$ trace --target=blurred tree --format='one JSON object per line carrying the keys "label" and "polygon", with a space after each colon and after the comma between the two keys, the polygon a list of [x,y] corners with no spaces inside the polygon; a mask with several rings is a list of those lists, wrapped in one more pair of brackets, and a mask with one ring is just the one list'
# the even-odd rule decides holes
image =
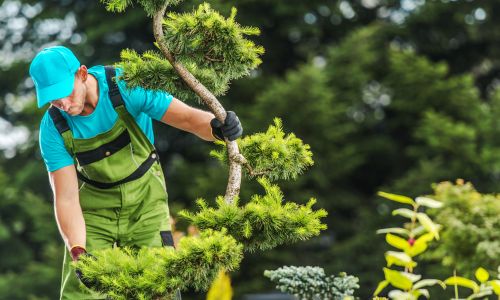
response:
{"label": "blurred tree", "polygon": [[500,8],[500,3],[496,1],[479,0],[481,1],[426,1],[424,5],[417,6],[413,13],[406,18],[397,31],[398,38],[412,46],[420,53],[435,61],[446,61],[450,67],[451,73],[462,73],[471,72],[481,92],[483,97],[496,88],[500,72],[499,48],[500,34],[497,29],[500,23],[498,15]]}
{"label": "blurred tree", "polygon": [[57,271],[61,252],[59,247],[57,229],[55,222],[48,222],[52,217],[53,213],[50,205],[24,187],[15,186],[4,170],[0,170],[0,258],[0,299],[54,299],[58,297],[58,291],[53,285],[60,278]]}

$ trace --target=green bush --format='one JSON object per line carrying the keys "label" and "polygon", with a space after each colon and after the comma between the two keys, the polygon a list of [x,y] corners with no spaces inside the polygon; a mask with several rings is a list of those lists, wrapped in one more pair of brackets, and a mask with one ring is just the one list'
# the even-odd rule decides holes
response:
{"label": "green bush", "polygon": [[354,291],[359,288],[359,278],[352,276],[340,272],[339,276],[326,275],[322,267],[305,267],[285,266],[276,270],[265,270],[264,275],[277,284],[276,288],[283,292],[291,294],[302,300],[323,300],[327,299],[338,300],[344,300],[353,299]]}
{"label": "green bush", "polygon": [[157,248],[144,248],[138,249],[120,248],[106,249],[93,252],[93,256],[82,257],[78,262],[74,263],[75,267],[81,270],[88,282],[95,282],[94,290],[108,296],[112,299],[122,300],[129,299],[171,299],[177,289],[184,290],[191,288],[198,290],[206,290],[221,270],[235,270],[239,265],[242,258],[242,246],[224,232],[206,230],[198,237],[186,237],[180,240],[179,249],[175,250],[171,247]]}
{"label": "green bush", "polygon": [[427,256],[431,258],[440,260],[444,266],[448,266],[456,269],[458,273],[468,277],[473,277],[475,269],[480,266],[495,274],[500,263],[500,196],[491,194],[481,194],[477,192],[471,183],[465,183],[459,179],[456,184],[449,182],[444,182],[434,185],[434,193],[431,197],[443,203],[443,207],[429,212],[439,224],[444,225],[441,232],[442,240],[438,246],[430,251]]}

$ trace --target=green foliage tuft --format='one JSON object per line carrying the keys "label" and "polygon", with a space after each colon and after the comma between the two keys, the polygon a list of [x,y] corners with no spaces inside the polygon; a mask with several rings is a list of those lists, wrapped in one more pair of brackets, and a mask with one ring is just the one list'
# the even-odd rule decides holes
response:
{"label": "green foliage tuft", "polygon": [[261,46],[256,46],[253,42],[244,38],[244,36],[260,34],[259,28],[243,27],[235,21],[236,9],[232,9],[231,16],[226,19],[210,7],[209,3],[202,3],[195,12],[181,14],[169,12],[168,17],[164,20],[166,45],[173,53],[177,60],[184,64],[196,64],[199,68],[213,70],[218,76],[223,77],[228,81],[248,74],[250,70],[255,68],[262,62],[259,56],[265,52]]}
{"label": "green foliage tuft", "polygon": [[[248,162],[252,171],[245,169],[246,173],[249,177],[264,176],[272,181],[280,179],[295,179],[308,167],[313,165],[312,153],[308,144],[304,144],[302,140],[298,138],[292,133],[285,136],[283,131],[281,119],[275,117],[273,125],[269,126],[268,130],[264,133],[259,133],[247,136],[237,141],[241,152]],[[212,151],[210,154],[226,164],[228,163],[227,149],[225,143],[217,143],[223,147],[218,151]]]}
{"label": "green foliage tuft", "polygon": [[305,240],[318,235],[320,231],[326,229],[326,225],[321,223],[320,219],[326,216],[327,212],[322,209],[313,211],[312,207],[316,201],[312,198],[305,206],[289,202],[283,203],[283,195],[278,186],[272,184],[266,179],[260,177],[259,182],[264,188],[266,192],[265,196],[254,195],[249,203],[242,207],[238,206],[238,202],[231,204],[226,203],[221,195],[217,199],[217,208],[208,207],[203,199],[198,201],[199,211],[194,214],[187,211],[181,211],[180,216],[188,220],[194,225],[203,230],[208,229],[220,230],[226,228],[227,232],[244,245],[246,251],[265,250],[270,249],[282,244]]}
{"label": "green foliage tuft", "polygon": [[98,283],[94,291],[107,295],[112,299],[171,299],[176,289],[185,290],[190,287],[199,290],[206,290],[217,275],[220,270],[233,270],[237,268],[242,258],[242,246],[224,232],[218,232],[209,230],[202,233],[199,238],[195,237],[188,237],[181,239],[178,251],[170,247],[158,248],[143,248],[139,249],[121,248],[106,249],[92,252],[93,258],[87,255],[73,265],[80,269],[86,278]]}
{"label": "green foliage tuft", "polygon": [[[216,96],[224,95],[229,87],[230,81],[247,75],[261,63],[260,55],[264,53],[264,49],[260,46],[256,46],[253,42],[243,37],[250,35],[256,35],[260,33],[258,28],[250,27],[244,27],[235,22],[236,9],[233,9],[230,17],[226,19],[210,8],[209,4],[203,3],[195,12],[182,14],[170,13],[164,21],[164,25],[166,29],[165,43],[177,61],[181,62],[189,72]],[[116,65],[123,69],[124,73],[120,78],[124,80],[130,88],[141,87],[146,89],[166,91],[183,100],[200,100],[198,96],[184,83],[167,60],[161,55],[154,51],[148,51],[141,55],[132,50],[122,50],[121,55],[121,62]],[[138,0],[150,16],[157,11],[165,2],[169,5],[177,4],[181,0]],[[132,0],[103,0],[109,10],[119,12],[123,11],[132,4]]]}
{"label": "green foliage tuft", "polygon": [[443,202],[443,208],[431,212],[439,223],[443,224],[442,235],[442,241],[437,248],[431,250],[429,257],[441,260],[443,265],[452,267],[467,277],[473,277],[476,266],[483,266],[494,274],[500,262],[500,196],[492,194],[481,194],[475,190],[472,184],[458,180],[456,184],[445,182],[435,185],[433,198]]}
{"label": "green foliage tuft", "polygon": [[[141,55],[133,50],[126,49],[121,52],[121,61],[116,66],[123,69],[123,74],[119,76],[119,79],[124,80],[129,88],[141,87],[147,89],[162,91],[166,91],[173,95],[180,100],[201,100],[184,82],[178,75],[169,62],[158,53],[154,51],[147,51]],[[215,71],[208,69],[203,69],[192,63],[188,63],[184,65],[192,74],[216,96],[222,95],[227,91],[228,85],[228,81],[221,76],[217,75]]]}
{"label": "green foliage tuft", "polygon": [[[161,9],[163,5],[172,6],[178,4],[183,0],[137,0],[138,3],[142,5],[148,16],[152,16]],[[133,4],[133,0],[99,0],[106,5],[106,10],[119,13],[124,12],[126,8]]]}
{"label": "green foliage tuft", "polygon": [[359,288],[359,278],[342,273],[337,276],[327,276],[322,268],[318,267],[305,267],[285,266],[273,271],[266,270],[263,274],[277,284],[276,288],[282,292],[294,295],[300,299],[309,299],[314,300],[327,299],[338,300],[353,299],[354,290]]}
{"label": "green foliage tuft", "polygon": [[110,11],[111,12],[117,12],[119,13],[125,11],[126,8],[132,4],[132,0],[101,0],[102,3],[106,5],[106,10]]}

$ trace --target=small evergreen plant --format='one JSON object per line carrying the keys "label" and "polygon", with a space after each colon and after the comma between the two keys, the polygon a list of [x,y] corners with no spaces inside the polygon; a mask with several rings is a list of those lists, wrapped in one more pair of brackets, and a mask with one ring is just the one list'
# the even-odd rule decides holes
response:
{"label": "small evergreen plant", "polygon": [[266,191],[266,195],[254,195],[250,201],[244,206],[238,206],[238,198],[234,204],[229,204],[224,201],[222,196],[217,199],[217,208],[210,208],[202,198],[197,201],[200,211],[194,214],[184,210],[179,214],[201,229],[211,229],[220,230],[225,229],[235,238],[244,245],[245,250],[250,251],[271,249],[284,243],[306,240],[320,233],[327,226],[320,222],[320,218],[326,216],[326,211],[321,209],[313,212],[312,208],[316,199],[310,199],[307,205],[301,205],[291,202],[284,202],[282,193],[278,186],[271,184],[266,178],[259,178],[259,182]]}
{"label": "small evergreen plant", "polygon": [[340,272],[339,276],[326,275],[322,267],[305,266],[307,267],[285,266],[275,270],[265,270],[264,275],[277,284],[276,288],[283,292],[293,295],[301,300],[353,300],[354,291],[359,288],[359,278],[345,274]]}
{"label": "small evergreen plant", "polygon": [[177,251],[170,247],[133,249],[127,248],[112,248],[93,252],[91,256],[83,256],[79,261],[74,263],[75,267],[80,270],[88,282],[94,283],[93,290],[106,295],[112,299],[122,300],[135,299],[174,299],[174,292],[179,289],[183,290],[190,288],[197,290],[206,290],[219,272],[223,270],[233,270],[237,268],[242,258],[242,246],[224,232],[206,230],[198,237],[186,237],[180,240]]}

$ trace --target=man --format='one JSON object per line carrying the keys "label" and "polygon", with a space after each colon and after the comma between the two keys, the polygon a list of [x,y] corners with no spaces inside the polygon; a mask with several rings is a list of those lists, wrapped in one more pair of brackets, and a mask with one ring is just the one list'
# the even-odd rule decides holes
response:
{"label": "man", "polygon": [[54,194],[54,207],[57,224],[68,251],[65,251],[60,299],[104,299],[104,297],[81,287],[70,263],[78,259],[80,255],[96,250],[115,246],[150,247],[172,246],[166,188],[162,170],[154,146],[152,119],[192,133],[207,141],[226,138],[233,140],[242,135],[242,127],[234,112],[229,112],[224,124],[215,119],[213,114],[190,107],[166,93],[138,88],[128,89],[123,81],[118,79],[121,70],[110,67],[97,66],[87,69],[67,47],[55,46],[43,50],[36,55],[30,66],[30,73],[36,88],[38,107],[51,103],[41,122],[39,139],[42,156],[48,170],[50,183]]}

